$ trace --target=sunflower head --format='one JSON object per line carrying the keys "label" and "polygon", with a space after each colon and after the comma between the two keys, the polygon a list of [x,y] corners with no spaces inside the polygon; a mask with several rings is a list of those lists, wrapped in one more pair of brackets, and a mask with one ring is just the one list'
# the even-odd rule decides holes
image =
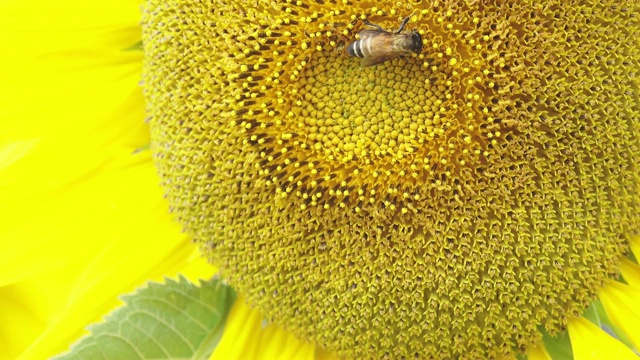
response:
{"label": "sunflower head", "polygon": [[[608,6],[597,1],[496,2],[462,1],[363,2],[346,1],[229,1],[207,2],[147,0],[143,22],[146,58],[144,80],[156,163],[174,214],[224,276],[273,322],[346,357],[496,357],[520,351],[540,340],[539,325],[554,333],[563,329],[569,317],[580,315],[606,279],[617,276],[617,265],[630,237],[640,230],[637,168],[640,137],[638,75],[638,5],[630,1]],[[422,39],[422,51],[366,68],[345,52],[367,20],[392,31],[409,15],[406,31],[416,31]]]}

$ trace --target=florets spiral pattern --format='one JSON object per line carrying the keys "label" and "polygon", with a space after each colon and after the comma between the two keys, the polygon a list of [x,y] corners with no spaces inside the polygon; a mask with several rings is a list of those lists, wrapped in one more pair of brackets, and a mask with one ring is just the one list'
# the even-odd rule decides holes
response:
{"label": "florets spiral pattern", "polygon": [[[637,165],[640,158],[639,1],[411,1],[399,6],[392,2],[322,1],[224,1],[148,0],[144,8],[145,86],[155,159],[174,214],[225,276],[267,319],[346,357],[482,358],[512,354],[539,340],[539,324],[551,332],[562,331],[568,317],[579,315],[606,278],[616,276],[618,260],[626,250],[627,239],[640,231]],[[399,58],[371,68],[360,68],[358,60],[345,56],[344,48],[362,28],[364,18],[393,30],[406,15],[413,14],[408,28],[421,32],[423,53]]]}

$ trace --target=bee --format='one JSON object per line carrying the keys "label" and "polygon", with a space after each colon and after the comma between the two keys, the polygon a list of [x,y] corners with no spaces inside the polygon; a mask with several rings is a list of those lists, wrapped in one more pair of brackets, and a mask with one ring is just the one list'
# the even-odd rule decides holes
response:
{"label": "bee", "polygon": [[387,31],[377,25],[373,24],[366,20],[364,21],[365,25],[375,28],[376,29],[366,29],[359,32],[360,39],[348,45],[347,50],[348,55],[361,58],[361,66],[366,67],[376,65],[404,54],[415,53],[420,53],[422,49],[422,39],[420,34],[415,30],[406,33],[402,33],[405,26],[410,19],[410,16],[403,20],[398,30],[393,33]]}

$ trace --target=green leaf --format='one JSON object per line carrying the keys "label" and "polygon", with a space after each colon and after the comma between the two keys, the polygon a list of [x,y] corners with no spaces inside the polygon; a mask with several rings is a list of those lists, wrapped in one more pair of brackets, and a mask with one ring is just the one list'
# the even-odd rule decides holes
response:
{"label": "green leaf", "polygon": [[542,328],[539,329],[543,335],[543,342],[546,349],[551,358],[555,360],[573,360],[573,354],[570,339],[567,331],[562,332],[553,337],[549,334]]}
{"label": "green leaf", "polygon": [[123,49],[123,51],[141,51],[143,50],[143,46],[142,39],[134,44],[128,47]]}
{"label": "green leaf", "polygon": [[208,359],[221,337],[228,312],[235,299],[235,291],[215,278],[198,286],[181,277],[178,282],[168,279],[165,284],[149,283],[147,287],[138,289],[135,294],[123,296],[124,306],[114,311],[106,317],[104,322],[89,326],[91,334],[83,338],[70,348],[69,352],[56,358],[58,360],[93,359],[116,359],[120,360],[147,359]]}

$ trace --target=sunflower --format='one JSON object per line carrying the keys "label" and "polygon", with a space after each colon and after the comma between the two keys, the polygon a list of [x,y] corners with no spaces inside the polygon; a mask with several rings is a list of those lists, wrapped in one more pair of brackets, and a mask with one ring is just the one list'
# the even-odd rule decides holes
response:
{"label": "sunflower", "polygon": [[[572,337],[589,324],[578,319],[600,292],[619,287],[635,291],[620,278],[621,263],[636,268],[626,257],[640,234],[638,114],[639,10],[637,2],[551,1],[413,1],[408,3],[341,1],[229,1],[203,2],[150,0],[144,5],[143,38],[145,53],[144,84],[155,161],[173,213],[221,273],[270,322],[280,324],[299,337],[348,358],[474,358],[514,356],[540,344],[544,332],[557,335],[569,327]],[[344,50],[371,22],[383,29],[396,29],[403,19],[408,19],[407,30],[420,35],[422,51],[365,68]],[[372,41],[360,45],[360,56],[383,51]],[[622,325],[628,337],[638,339],[632,325]],[[612,299],[601,294],[600,299],[608,309]]]}
{"label": "sunflower", "polygon": [[[45,358],[65,350],[91,323],[117,304],[116,296],[150,280],[181,273],[195,280],[215,273],[194,251],[190,238],[194,237],[213,264],[245,296],[231,311],[224,337],[212,356],[221,359],[278,355],[282,358],[323,358],[329,356],[313,344],[344,356],[412,355],[412,351],[448,351],[452,355],[511,355],[525,350],[530,358],[545,358],[546,350],[540,345],[541,327],[554,334],[568,328],[575,359],[616,354],[634,356],[630,349],[579,314],[597,297],[622,336],[639,348],[640,270],[629,249],[639,255],[637,232],[637,121],[638,3],[505,3],[503,10],[477,2],[414,2],[399,7],[391,3],[315,2],[147,2],[144,6],[144,37],[140,32],[140,2],[116,1],[97,9],[79,1],[6,1],[0,7],[3,49],[15,49],[2,62],[2,129],[0,133],[1,275],[2,358]],[[423,53],[364,69],[342,52],[368,20],[391,30],[407,15],[425,42]],[[148,147],[149,140],[169,204],[188,236],[170,219]],[[144,61],[144,91],[153,136],[148,137],[140,81]],[[133,50],[143,37],[146,54]],[[265,326],[264,318],[287,329]],[[460,345],[468,352],[460,354],[451,348]]]}

